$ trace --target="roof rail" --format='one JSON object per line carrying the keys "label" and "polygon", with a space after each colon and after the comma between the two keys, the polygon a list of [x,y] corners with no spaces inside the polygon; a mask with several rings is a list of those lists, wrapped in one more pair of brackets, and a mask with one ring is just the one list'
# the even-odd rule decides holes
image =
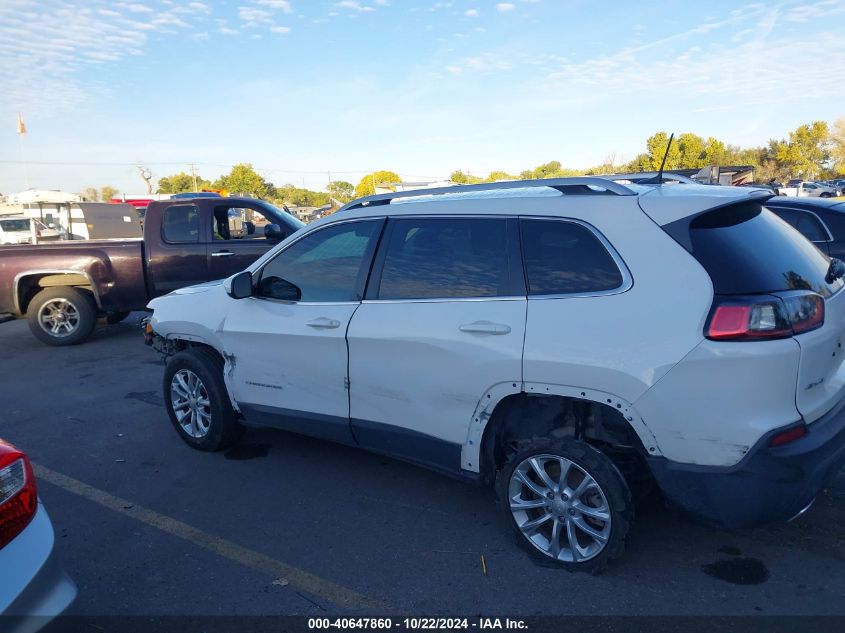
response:
{"label": "roof rail", "polygon": [[[394,200],[402,198],[428,196],[485,191],[541,187],[555,189],[566,195],[618,195],[625,196],[638,195],[635,191],[623,185],[607,179],[598,177],[572,177],[568,178],[541,179],[499,182],[412,190],[369,196],[352,201],[343,206],[338,212],[364,207],[390,204]],[[599,187],[604,191],[597,191],[589,187]]]}

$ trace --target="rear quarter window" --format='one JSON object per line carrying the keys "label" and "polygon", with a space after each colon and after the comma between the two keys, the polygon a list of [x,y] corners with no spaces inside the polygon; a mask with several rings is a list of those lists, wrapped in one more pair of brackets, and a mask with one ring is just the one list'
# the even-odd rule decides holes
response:
{"label": "rear quarter window", "polygon": [[163,214],[162,229],[162,234],[166,242],[175,243],[181,243],[198,242],[200,229],[199,210],[195,205],[174,205],[165,209]]}
{"label": "rear quarter window", "polygon": [[569,221],[555,220],[521,219],[522,244],[529,295],[587,294],[605,292],[620,288],[623,284],[623,275],[616,263],[600,240],[586,227]]}

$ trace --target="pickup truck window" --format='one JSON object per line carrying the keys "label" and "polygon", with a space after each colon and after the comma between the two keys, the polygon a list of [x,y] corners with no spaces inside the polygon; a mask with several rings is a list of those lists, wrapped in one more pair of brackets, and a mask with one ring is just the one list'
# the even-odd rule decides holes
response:
{"label": "pickup truck window", "polygon": [[210,220],[213,224],[211,233],[215,241],[264,239],[264,230],[267,225],[276,222],[257,209],[251,207],[228,205],[221,204],[214,207],[214,213]]}
{"label": "pickup truck window", "polygon": [[[369,268],[369,262],[381,224],[380,220],[343,223],[322,228],[299,240],[273,258],[262,270],[258,287],[258,296],[272,299],[291,300],[295,295],[301,302],[339,302],[358,301],[363,283],[362,277]],[[362,266],[366,259],[367,266]]]}
{"label": "pickup truck window", "polygon": [[171,243],[175,243],[198,242],[200,233],[200,216],[198,208],[194,205],[174,205],[167,208],[164,212],[162,227],[162,233],[165,241]]}

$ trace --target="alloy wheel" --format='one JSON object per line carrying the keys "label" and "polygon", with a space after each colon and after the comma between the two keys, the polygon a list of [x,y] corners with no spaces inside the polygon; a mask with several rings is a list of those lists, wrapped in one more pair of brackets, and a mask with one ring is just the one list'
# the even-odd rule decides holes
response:
{"label": "alloy wheel", "polygon": [[191,437],[199,439],[205,437],[209,431],[211,423],[211,404],[206,388],[197,374],[187,369],[180,369],[173,376],[170,387],[170,394],[172,407],[177,420],[183,431]]}
{"label": "alloy wheel", "polygon": [[77,330],[80,324],[81,317],[78,308],[72,303],[66,299],[62,298],[56,298],[48,301],[41,306],[38,313],[38,322],[41,328],[48,334],[53,337],[62,338],[69,336]]}
{"label": "alloy wheel", "polygon": [[580,465],[562,456],[551,454],[539,454],[524,459],[514,470],[509,480],[508,493],[511,514],[522,535],[539,551],[556,560],[577,563],[592,559],[603,551],[611,536],[612,518],[606,495],[594,478]]}

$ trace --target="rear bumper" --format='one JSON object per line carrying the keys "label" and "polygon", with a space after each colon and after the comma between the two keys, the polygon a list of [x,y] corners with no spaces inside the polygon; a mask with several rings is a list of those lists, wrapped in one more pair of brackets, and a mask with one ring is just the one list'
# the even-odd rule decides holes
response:
{"label": "rear bumper", "polygon": [[51,619],[65,611],[76,596],[76,586],[63,570],[58,559],[53,528],[45,509],[39,502],[37,513],[29,525],[16,538],[0,551],[0,630],[12,633],[30,633],[38,630],[47,624]]}
{"label": "rear bumper", "polygon": [[667,499],[702,520],[725,527],[743,528],[787,521],[801,513],[836,475],[845,463],[845,398],[826,415],[809,425],[807,435],[799,440],[777,448],[768,448],[772,436],[783,429],[777,429],[761,438],[739,463],[731,467],[711,467],[677,463],[661,458],[650,458],[649,462],[653,475]]}

